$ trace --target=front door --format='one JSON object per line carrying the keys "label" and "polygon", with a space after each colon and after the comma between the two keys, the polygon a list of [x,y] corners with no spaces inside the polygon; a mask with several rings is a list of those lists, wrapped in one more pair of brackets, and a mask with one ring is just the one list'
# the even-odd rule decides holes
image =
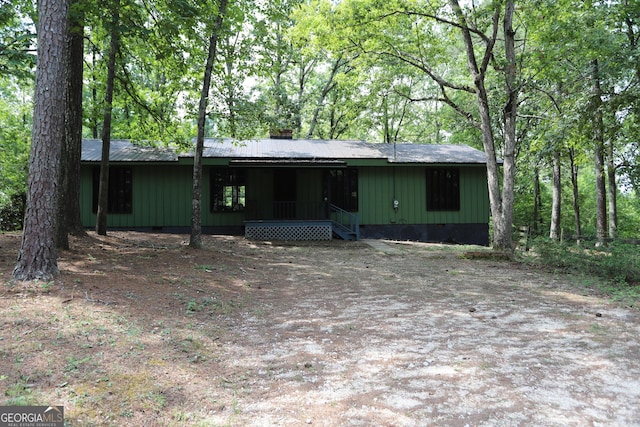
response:
{"label": "front door", "polygon": [[326,199],[330,203],[350,212],[358,212],[358,168],[347,168],[345,169],[335,169],[327,171],[324,182],[324,194]]}
{"label": "front door", "polygon": [[297,190],[296,179],[297,173],[296,169],[276,169],[274,172],[274,219],[296,219],[296,210]]}

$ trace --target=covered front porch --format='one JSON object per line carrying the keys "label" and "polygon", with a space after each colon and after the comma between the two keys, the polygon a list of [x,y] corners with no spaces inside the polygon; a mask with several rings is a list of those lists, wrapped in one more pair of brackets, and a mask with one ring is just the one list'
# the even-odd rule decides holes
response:
{"label": "covered front porch", "polygon": [[357,213],[352,213],[326,202],[318,203],[274,202],[271,207],[265,205],[256,211],[262,211],[262,214],[249,215],[245,223],[245,238],[252,240],[288,240],[292,241],[307,240],[331,240],[334,236],[347,240],[359,240],[359,217]]}
{"label": "covered front porch", "polygon": [[359,236],[358,194],[357,170],[335,162],[327,164],[308,163],[270,162],[231,162],[228,169],[214,168],[211,172],[212,179],[211,186],[214,209],[224,215],[241,215],[246,238],[256,240],[327,240],[337,237],[347,240],[357,240]]}

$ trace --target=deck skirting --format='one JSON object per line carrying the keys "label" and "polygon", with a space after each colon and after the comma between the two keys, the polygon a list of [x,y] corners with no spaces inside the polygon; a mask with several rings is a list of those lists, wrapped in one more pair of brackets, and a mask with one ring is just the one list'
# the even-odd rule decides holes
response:
{"label": "deck skirting", "polygon": [[245,237],[250,240],[277,241],[327,240],[332,240],[332,226],[331,221],[245,221]]}

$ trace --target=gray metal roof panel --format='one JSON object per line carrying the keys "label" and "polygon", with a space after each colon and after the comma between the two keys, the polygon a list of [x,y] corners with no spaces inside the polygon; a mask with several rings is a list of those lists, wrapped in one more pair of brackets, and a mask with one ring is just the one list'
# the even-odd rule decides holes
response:
{"label": "gray metal roof panel", "polygon": [[[311,140],[262,139],[239,141],[228,139],[206,139],[203,156],[210,158],[226,158],[238,160],[278,160],[319,160],[354,159],[374,159],[387,160],[392,163],[433,163],[466,164],[486,164],[486,156],[484,152],[465,145],[399,144],[376,144],[363,141]],[[110,162],[170,162],[178,160],[178,154],[169,148],[139,146],[124,140],[111,140]],[[102,145],[101,140],[89,139],[83,141],[82,161],[100,161]],[[186,153],[182,157],[192,157],[194,153]]]}
{"label": "gray metal roof panel", "polygon": [[[109,160],[115,162],[168,162],[177,161],[178,157],[174,151],[168,148],[156,147],[150,147],[135,145],[126,140],[112,140],[110,146],[110,151]],[[82,152],[81,161],[100,161],[102,156],[102,141],[94,139],[84,139],[82,146]]]}
{"label": "gray metal roof panel", "polygon": [[380,149],[386,156],[391,163],[434,163],[457,164],[485,164],[487,158],[484,152],[465,145],[419,144],[396,144],[394,149],[394,144],[381,144]]}
{"label": "gray metal roof panel", "polygon": [[386,157],[375,148],[375,144],[367,143],[363,141],[337,140],[320,140],[298,139],[293,140],[283,139],[258,139],[242,141],[235,141],[228,139],[206,139],[203,157],[249,158],[258,159],[346,159],[360,158],[365,159]]}

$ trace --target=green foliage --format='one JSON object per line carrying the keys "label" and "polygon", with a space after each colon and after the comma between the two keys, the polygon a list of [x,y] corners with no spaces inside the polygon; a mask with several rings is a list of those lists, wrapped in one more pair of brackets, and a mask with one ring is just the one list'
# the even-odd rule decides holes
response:
{"label": "green foliage", "polygon": [[13,77],[0,78],[0,230],[13,230],[21,228],[24,211],[24,195],[26,191],[31,119],[31,112],[32,106],[30,96],[31,85],[23,83],[19,84],[17,79]]}
{"label": "green foliage", "polygon": [[0,231],[10,231],[21,230],[23,226],[23,219],[24,219],[26,199],[24,194],[14,194],[10,199],[9,203],[0,206]]}
{"label": "green foliage", "polygon": [[[638,239],[640,227],[640,200],[635,192],[627,188],[619,191],[617,196],[618,214],[618,237],[622,239]],[[529,168],[521,167],[516,184],[516,203],[514,209],[514,224],[534,226],[534,198],[534,167]],[[580,173],[578,181],[579,189],[578,201],[580,206],[582,235],[594,237],[596,233],[595,221],[594,174],[591,167],[580,168]],[[551,171],[544,167],[539,167],[541,186],[541,202],[537,234],[544,236],[549,234],[549,227],[552,196]],[[573,197],[568,168],[564,166],[562,172],[563,176],[561,228],[566,236],[575,234],[575,221],[573,207]],[[525,158],[520,163],[523,165]]]}
{"label": "green foliage", "polygon": [[544,265],[565,270],[569,272],[592,275],[604,278],[611,284],[615,284],[619,287],[634,287],[640,297],[640,246],[617,241],[597,247],[594,241],[584,241],[579,245],[555,242],[549,239],[539,238],[534,241],[534,250],[539,258],[535,261]]}
{"label": "green foliage", "polygon": [[34,14],[34,3],[27,1],[18,0],[12,1],[0,0],[0,77],[11,75],[16,76],[22,79],[29,80],[35,64],[35,53],[33,49],[33,44],[35,37],[35,28],[33,27],[31,18]]}

